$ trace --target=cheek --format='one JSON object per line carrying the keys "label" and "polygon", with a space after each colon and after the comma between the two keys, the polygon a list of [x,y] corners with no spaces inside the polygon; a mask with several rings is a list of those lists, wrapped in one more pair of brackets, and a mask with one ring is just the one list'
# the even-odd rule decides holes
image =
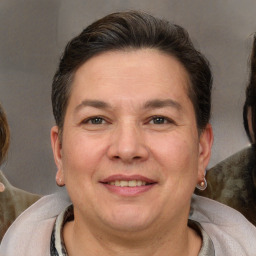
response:
{"label": "cheek", "polygon": [[93,175],[94,170],[98,168],[97,167],[99,160],[102,156],[104,142],[103,144],[101,140],[95,138],[91,139],[82,135],[77,135],[73,134],[66,137],[68,138],[63,145],[63,152],[62,156],[63,162],[63,167],[65,176],[74,176]]}
{"label": "cheek", "polygon": [[174,191],[178,194],[186,193],[186,189],[192,193],[197,182],[198,162],[198,142],[192,137],[185,137],[181,135],[179,136],[167,137],[162,140],[159,140],[159,143],[154,143],[151,151],[154,158],[161,166],[162,173],[164,176],[164,181],[167,185],[169,190]]}
{"label": "cheek", "polygon": [[98,169],[99,159],[99,145],[97,148],[96,143],[92,143],[91,141],[80,136],[70,135],[66,137],[73,139],[66,140],[62,150],[63,150],[62,159],[64,176],[66,188],[71,199],[73,203],[77,205],[77,202],[80,202],[84,200],[84,198],[91,195],[93,190],[93,186],[96,182],[96,178],[95,174],[97,174],[96,170]]}
{"label": "cheek", "polygon": [[151,140],[150,144],[151,150],[151,152],[153,152],[154,157],[160,162],[172,165],[183,166],[188,166],[189,163],[193,163],[197,162],[198,158],[198,147],[197,142],[191,137],[187,138],[184,136],[181,135],[177,136],[167,136],[160,139],[155,140],[151,135],[150,141]]}

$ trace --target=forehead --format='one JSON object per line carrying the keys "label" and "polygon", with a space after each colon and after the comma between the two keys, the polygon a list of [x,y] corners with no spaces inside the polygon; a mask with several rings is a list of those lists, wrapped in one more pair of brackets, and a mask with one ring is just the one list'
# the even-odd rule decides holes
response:
{"label": "forehead", "polygon": [[83,93],[89,96],[93,96],[101,94],[101,91],[106,96],[112,92],[125,94],[126,93],[133,94],[138,97],[141,93],[145,94],[145,88],[149,94],[151,93],[176,94],[184,93],[188,96],[188,89],[190,85],[189,75],[181,63],[174,57],[166,54],[154,49],[140,49],[138,50],[114,51],[105,52],[93,57],[84,63],[75,73],[71,89],[71,96],[77,93]]}

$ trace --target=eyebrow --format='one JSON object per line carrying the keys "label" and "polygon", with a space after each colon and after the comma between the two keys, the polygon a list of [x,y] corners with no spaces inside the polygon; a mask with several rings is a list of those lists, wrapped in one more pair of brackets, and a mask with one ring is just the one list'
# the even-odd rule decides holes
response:
{"label": "eyebrow", "polygon": [[[178,109],[176,110],[181,110],[182,107],[181,104],[174,100],[170,99],[163,100],[157,99],[153,99],[155,100],[150,100],[146,102],[143,106],[143,108],[147,109],[151,109],[168,107],[172,107]],[[108,109],[112,108],[111,105],[103,101],[97,100],[83,100],[75,109],[76,112],[80,110],[81,108],[86,107],[92,107],[100,109]]]}
{"label": "eyebrow", "polygon": [[107,103],[103,101],[95,100],[83,100],[75,109],[75,111],[79,111],[81,108],[86,107],[92,107],[96,108],[103,109],[111,108],[110,104]]}
{"label": "eyebrow", "polygon": [[159,108],[170,107],[176,108],[177,110],[181,110],[182,108],[181,104],[174,100],[170,99],[162,100],[157,99],[148,101],[144,104],[144,108],[149,109]]}

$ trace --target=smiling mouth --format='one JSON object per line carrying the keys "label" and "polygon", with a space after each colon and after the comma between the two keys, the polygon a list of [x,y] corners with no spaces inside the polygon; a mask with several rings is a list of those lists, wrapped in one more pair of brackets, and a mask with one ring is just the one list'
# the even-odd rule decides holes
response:
{"label": "smiling mouth", "polygon": [[133,175],[129,176],[125,175],[112,175],[100,181],[101,184],[105,186],[109,191],[117,195],[127,197],[134,197],[144,193],[152,189],[158,182],[156,182],[156,181],[140,175]]}
{"label": "smiling mouth", "polygon": [[112,175],[100,181],[100,183],[104,185],[113,192],[120,193],[124,195],[128,194],[129,195],[137,194],[141,192],[144,192],[153,187],[153,185],[156,185],[157,183],[156,181],[146,177],[139,175],[131,175],[129,176],[116,174],[118,175]]}
{"label": "smiling mouth", "polygon": [[152,184],[153,183],[147,183],[146,181],[136,180],[129,180],[131,181],[123,180],[117,180],[115,181],[111,181],[106,183],[106,184],[119,187],[137,187],[144,186]]}

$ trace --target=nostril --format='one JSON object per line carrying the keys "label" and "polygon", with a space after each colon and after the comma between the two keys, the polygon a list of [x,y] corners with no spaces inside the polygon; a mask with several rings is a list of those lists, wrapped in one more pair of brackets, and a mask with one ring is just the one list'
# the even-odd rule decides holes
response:
{"label": "nostril", "polygon": [[138,161],[144,160],[148,158],[149,153],[147,148],[145,144],[137,139],[131,138],[131,136],[117,136],[119,137],[113,139],[113,141],[107,150],[107,157],[108,155],[109,159],[116,160],[120,160],[125,162]]}
{"label": "nostril", "polygon": [[139,160],[143,157],[138,156],[130,157],[120,156],[116,155],[111,159],[119,160],[121,160],[119,159],[130,161]]}

